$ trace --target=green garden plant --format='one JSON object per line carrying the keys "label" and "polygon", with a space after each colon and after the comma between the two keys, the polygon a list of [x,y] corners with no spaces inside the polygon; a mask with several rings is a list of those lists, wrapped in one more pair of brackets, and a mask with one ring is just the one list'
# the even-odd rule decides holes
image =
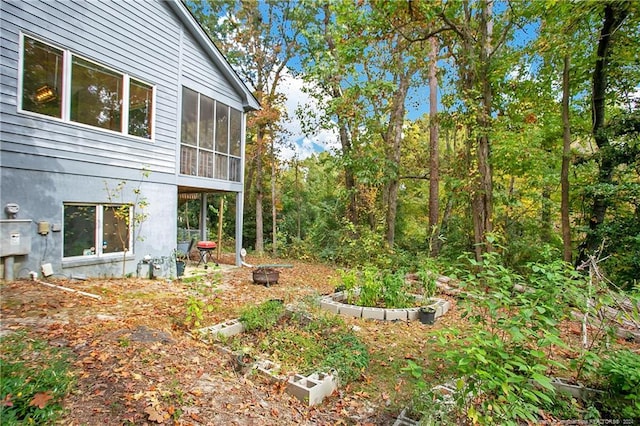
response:
{"label": "green garden plant", "polygon": [[401,270],[394,272],[380,269],[374,266],[366,266],[360,271],[354,270],[340,271],[340,279],[338,287],[344,291],[347,303],[360,306],[373,307],[400,308],[410,307],[415,305],[415,297],[409,292],[409,288],[405,281],[405,273]]}
{"label": "green garden plant", "polygon": [[[552,404],[556,392],[551,383],[550,374],[566,367],[553,359],[553,352],[567,345],[559,338],[558,323],[567,316],[570,304],[565,299],[576,292],[580,282],[567,264],[556,260],[529,264],[524,277],[504,267],[498,253],[487,253],[479,263],[470,257],[467,261],[474,272],[467,273],[463,284],[466,296],[464,316],[468,318],[471,326],[463,332],[454,328],[443,330],[438,338],[445,349],[445,359],[453,367],[452,375],[459,387],[452,417],[459,419],[466,419],[483,424],[518,424],[523,421],[536,422],[540,406]],[[524,291],[514,290],[514,285],[520,286]]]}
{"label": "green garden plant", "polygon": [[[360,378],[370,361],[367,347],[347,326],[343,319],[337,316],[321,312],[316,315],[312,315],[305,311],[295,311],[286,315],[281,315],[281,303],[267,302],[245,311],[247,332],[232,338],[230,344],[232,348],[249,348],[256,353],[260,353],[267,358],[281,364],[283,370],[307,374],[318,371],[335,371],[343,385]],[[264,320],[265,316],[271,319]]]}
{"label": "green garden plant", "polygon": [[204,314],[208,312],[212,312],[215,308],[211,298],[215,291],[217,284],[221,278],[219,274],[213,274],[211,284],[205,283],[205,277],[196,277],[184,280],[182,282],[189,286],[189,294],[185,303],[185,317],[183,323],[188,329],[198,328],[202,326],[204,318]]}
{"label": "green garden plant", "polygon": [[284,313],[285,308],[281,301],[273,300],[269,300],[257,305],[246,307],[241,311],[240,317],[240,321],[244,326],[246,331],[261,330],[266,330],[275,325]]}
{"label": "green garden plant", "polygon": [[61,402],[71,388],[74,378],[70,371],[70,354],[68,350],[50,346],[46,341],[31,337],[26,332],[22,331],[0,339],[0,369],[2,376],[0,383],[0,418],[2,425],[41,424],[54,424],[63,410]]}
{"label": "green garden plant", "polygon": [[606,396],[602,402],[608,418],[627,419],[636,421],[640,420],[640,355],[629,350],[624,350],[615,353],[609,358],[604,361],[599,371],[600,375],[603,379],[605,387]]}

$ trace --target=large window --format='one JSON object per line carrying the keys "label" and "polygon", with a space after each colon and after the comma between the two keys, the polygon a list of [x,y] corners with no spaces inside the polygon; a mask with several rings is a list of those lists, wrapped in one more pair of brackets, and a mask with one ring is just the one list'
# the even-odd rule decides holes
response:
{"label": "large window", "polygon": [[[152,138],[152,119],[154,100],[154,90],[152,86],[128,75],[80,57],[67,50],[60,49],[29,37],[23,36],[21,109],[27,111],[82,124],[148,139]],[[64,87],[65,80],[69,82],[68,87]]]}
{"label": "large window", "polygon": [[132,234],[128,224],[130,224],[131,209],[129,205],[98,205],[64,204],[64,232],[63,257],[90,256],[101,256],[113,253],[131,252]]}
{"label": "large window", "polygon": [[241,147],[242,113],[224,104],[185,87],[182,96],[181,149],[180,174],[205,177],[241,182]]}

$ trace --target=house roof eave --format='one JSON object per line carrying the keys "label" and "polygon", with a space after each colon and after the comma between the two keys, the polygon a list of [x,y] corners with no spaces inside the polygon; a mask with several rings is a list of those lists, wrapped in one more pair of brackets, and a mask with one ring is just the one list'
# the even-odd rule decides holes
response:
{"label": "house roof eave", "polygon": [[186,5],[180,0],[170,0],[169,4],[180,20],[185,26],[204,50],[209,56],[215,65],[217,65],[223,74],[231,83],[236,90],[242,95],[244,110],[246,112],[262,109],[260,103],[232,67],[226,58],[213,42],[209,36],[192,14]]}

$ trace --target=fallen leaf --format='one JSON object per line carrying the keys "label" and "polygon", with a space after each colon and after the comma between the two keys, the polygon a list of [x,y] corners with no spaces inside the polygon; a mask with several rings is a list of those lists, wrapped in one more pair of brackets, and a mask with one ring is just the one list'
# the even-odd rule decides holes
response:
{"label": "fallen leaf", "polygon": [[47,402],[53,398],[51,391],[45,391],[47,392],[42,392],[36,393],[31,401],[30,400],[29,406],[35,406],[41,409],[45,408],[47,404]]}
{"label": "fallen leaf", "polygon": [[12,400],[11,402],[12,394],[7,394],[4,400],[3,399],[0,403],[1,406],[10,407],[14,406]]}
{"label": "fallen leaf", "polygon": [[161,410],[158,410],[158,409],[152,406],[150,406],[145,409],[145,413],[148,414],[148,420],[151,421],[158,423],[163,423],[165,419],[164,415],[166,414]]}

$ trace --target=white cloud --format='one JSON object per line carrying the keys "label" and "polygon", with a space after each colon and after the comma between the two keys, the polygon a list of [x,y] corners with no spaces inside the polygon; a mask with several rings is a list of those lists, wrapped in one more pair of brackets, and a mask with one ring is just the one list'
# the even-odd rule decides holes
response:
{"label": "white cloud", "polygon": [[296,115],[296,110],[300,108],[316,110],[319,108],[318,102],[303,91],[303,87],[306,83],[299,77],[295,77],[286,69],[279,90],[286,98],[285,106],[290,119],[283,123],[283,127],[289,132],[289,140],[293,143],[288,146],[281,147],[279,156],[283,159],[290,159],[297,155],[300,160],[319,152],[333,150],[339,147],[339,142],[337,133],[333,130],[328,130],[319,128],[314,134],[308,135],[304,134],[301,124]]}

